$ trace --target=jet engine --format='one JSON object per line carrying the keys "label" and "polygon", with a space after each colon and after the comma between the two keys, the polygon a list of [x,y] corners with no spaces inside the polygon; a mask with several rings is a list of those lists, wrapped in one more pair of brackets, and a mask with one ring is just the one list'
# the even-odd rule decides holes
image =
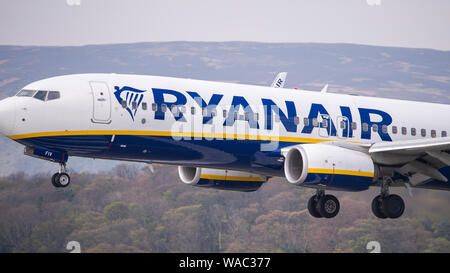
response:
{"label": "jet engine", "polygon": [[374,179],[375,175],[375,166],[369,154],[362,151],[345,148],[333,145],[321,144],[301,144],[291,147],[285,148],[282,152],[285,158],[284,165],[284,171],[288,182],[295,185],[318,188],[351,191],[360,191],[365,190],[370,186]]}
{"label": "jet engine", "polygon": [[193,167],[179,166],[178,168],[179,176],[182,182],[186,184],[198,187],[212,188],[214,189],[247,192],[255,191],[261,187],[263,183],[267,181],[267,177],[255,174],[244,172],[227,170]]}

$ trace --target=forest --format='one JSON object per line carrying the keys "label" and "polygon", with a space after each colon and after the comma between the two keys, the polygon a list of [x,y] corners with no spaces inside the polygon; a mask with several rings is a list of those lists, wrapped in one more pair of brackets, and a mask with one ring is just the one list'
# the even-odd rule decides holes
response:
{"label": "forest", "polygon": [[413,196],[409,196],[405,187],[391,190],[403,197],[407,206],[405,214],[399,219],[378,219],[373,216],[370,207],[373,197],[379,193],[378,187],[358,193],[333,192],[341,202],[341,213],[333,219],[317,219],[309,215],[306,208],[308,200],[315,190],[293,186],[278,178],[271,179],[258,191],[249,193],[222,191],[194,187],[182,184],[179,180],[176,167],[154,165],[154,173],[148,166],[142,165],[121,164],[106,172],[76,172],[71,170],[71,185],[66,188],[54,188],[50,182],[51,172],[43,172],[33,175],[27,175],[19,172],[0,178],[0,252],[70,252],[65,248],[70,241],[80,242],[81,252],[165,252],[173,253],[186,252],[259,252],[292,253],[321,252],[369,252],[366,245],[371,241],[380,242],[381,252],[450,252],[450,219],[449,192],[414,189]]}

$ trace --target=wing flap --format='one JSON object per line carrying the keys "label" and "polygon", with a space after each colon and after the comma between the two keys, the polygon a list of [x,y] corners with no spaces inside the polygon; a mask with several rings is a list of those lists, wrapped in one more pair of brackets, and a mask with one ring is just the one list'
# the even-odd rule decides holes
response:
{"label": "wing flap", "polygon": [[447,178],[437,169],[430,165],[417,161],[411,161],[400,168],[396,170],[401,174],[408,175],[410,173],[419,173],[428,177],[431,178],[444,182],[448,182]]}

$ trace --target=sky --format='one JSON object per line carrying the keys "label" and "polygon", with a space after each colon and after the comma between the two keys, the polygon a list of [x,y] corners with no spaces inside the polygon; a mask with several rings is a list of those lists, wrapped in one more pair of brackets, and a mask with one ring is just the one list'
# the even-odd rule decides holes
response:
{"label": "sky", "polygon": [[275,0],[101,0],[0,0],[0,45],[79,45],[167,41],[235,41],[353,43],[358,44],[450,50],[450,1],[445,0]]}

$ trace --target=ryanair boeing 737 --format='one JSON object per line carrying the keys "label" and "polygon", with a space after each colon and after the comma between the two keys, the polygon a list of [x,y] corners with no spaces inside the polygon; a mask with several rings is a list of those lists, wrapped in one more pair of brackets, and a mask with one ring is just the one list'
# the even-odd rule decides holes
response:
{"label": "ryanair boeing 737", "polygon": [[31,156],[59,163],[60,169],[51,177],[54,187],[67,187],[71,180],[65,168],[69,157],[82,157],[177,165],[180,179],[185,184],[207,188],[250,192],[258,189],[272,177],[283,177],[294,186],[314,188],[318,192],[307,202],[311,216],[330,218],[337,215],[340,207],[339,202],[333,195],[325,194],[326,190],[347,191],[365,191],[371,186],[380,186],[380,194],[373,199],[372,210],[377,218],[398,218],[403,214],[405,206],[401,196],[388,193],[391,186],[417,187],[430,189],[449,190],[450,166],[450,137],[446,136],[450,129],[446,119],[450,112],[450,105],[327,93],[325,88],[320,92],[283,88],[286,75],[281,73],[271,87],[267,87],[155,76],[104,74],[78,74],[50,78],[31,83],[13,96],[0,101],[0,133],[25,146],[25,154]]}

